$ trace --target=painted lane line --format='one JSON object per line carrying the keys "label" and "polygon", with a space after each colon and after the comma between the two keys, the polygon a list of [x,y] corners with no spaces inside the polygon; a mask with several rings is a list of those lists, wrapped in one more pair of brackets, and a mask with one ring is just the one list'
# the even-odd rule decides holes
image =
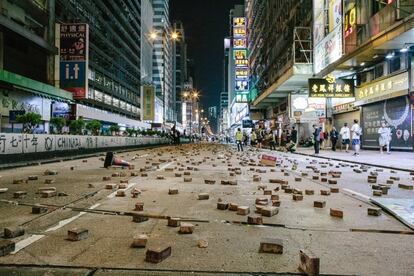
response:
{"label": "painted lane line", "polygon": [[[15,250],[10,254],[15,254],[26,247],[35,242],[46,236],[44,235],[31,235],[31,236],[27,238],[16,243],[15,248]],[[59,223],[55,226],[48,228],[45,232],[55,231],[55,230],[59,229],[73,221],[85,214],[87,213],[85,212],[84,212],[79,213],[79,214],[67,219],[59,221]],[[94,209],[101,205],[102,204],[98,203],[87,209]]]}
{"label": "painted lane line", "polygon": [[346,189],[344,189],[342,190],[350,193],[353,195],[359,196],[360,197],[366,200],[369,200],[370,198],[370,197],[365,195],[349,189],[344,188]]}
{"label": "painted lane line", "polygon": [[15,250],[10,254],[15,254],[29,245],[44,237],[46,235],[33,235],[23,240],[16,243],[15,246]]}
{"label": "painted lane line", "polygon": [[[133,186],[137,184],[138,183],[130,183],[125,190],[126,191],[127,191],[133,187]],[[107,198],[114,198],[116,195],[117,191],[114,192],[107,196]]]}
{"label": "painted lane line", "polygon": [[160,171],[166,168],[174,163],[175,161],[171,162],[170,162],[161,166],[160,167],[160,168],[155,171]]}

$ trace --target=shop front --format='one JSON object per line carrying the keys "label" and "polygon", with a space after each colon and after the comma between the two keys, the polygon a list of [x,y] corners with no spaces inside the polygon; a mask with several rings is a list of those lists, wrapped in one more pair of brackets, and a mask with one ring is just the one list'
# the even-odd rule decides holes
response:
{"label": "shop front", "polygon": [[374,149],[379,148],[378,141],[378,129],[383,121],[390,127],[392,132],[391,149],[404,150],[413,150],[412,110],[409,95],[409,76],[407,71],[402,73],[395,74],[386,78],[366,84],[358,88],[357,91],[355,106],[362,106],[361,125],[363,129],[362,144],[364,148]]}
{"label": "shop front", "polygon": [[356,119],[360,121],[361,116],[361,112],[360,108],[355,106],[353,102],[349,102],[351,103],[345,103],[333,106],[333,124],[337,130],[339,132],[342,127],[343,127],[346,122],[351,129],[354,119]]}

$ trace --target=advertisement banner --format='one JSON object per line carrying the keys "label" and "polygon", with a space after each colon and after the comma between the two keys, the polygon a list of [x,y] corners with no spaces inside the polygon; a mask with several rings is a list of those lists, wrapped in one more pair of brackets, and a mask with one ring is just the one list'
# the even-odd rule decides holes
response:
{"label": "advertisement banner", "polygon": [[88,84],[87,72],[88,68],[88,49],[89,29],[87,24],[77,23],[60,24],[60,87],[68,91],[72,92],[75,99],[82,99],[87,98]]}
{"label": "advertisement banner", "polygon": [[329,15],[328,13],[329,19],[329,32],[332,32],[335,28],[341,24],[342,20],[342,0],[330,0],[329,3]]}
{"label": "advertisement banner", "polygon": [[382,122],[386,122],[390,126],[392,134],[391,145],[391,149],[406,149],[410,150],[413,148],[412,125],[412,112],[408,96],[404,96],[364,106],[362,110],[362,124],[363,129],[362,142],[362,146],[369,148],[379,148],[378,138],[379,139],[378,129],[381,125]]}
{"label": "advertisement banner", "polygon": [[144,86],[143,89],[143,107],[142,105],[143,111],[143,120],[148,121],[154,121],[155,117],[155,90],[153,86]]}
{"label": "advertisement banner", "polygon": [[343,53],[342,48],[342,24],[337,27],[323,39],[320,43],[315,46],[314,57],[314,69],[316,74],[321,71],[329,65],[341,58]]}

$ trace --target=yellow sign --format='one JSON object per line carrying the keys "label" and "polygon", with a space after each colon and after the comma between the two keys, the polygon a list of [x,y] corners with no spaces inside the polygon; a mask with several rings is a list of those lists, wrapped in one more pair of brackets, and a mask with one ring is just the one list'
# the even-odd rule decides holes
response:
{"label": "yellow sign", "polygon": [[155,91],[153,86],[144,86],[143,89],[143,104],[142,108],[143,112],[143,120],[148,121],[153,121],[155,116]]}
{"label": "yellow sign", "polygon": [[244,17],[237,17],[233,18],[233,26],[237,27],[237,26],[241,27],[245,27],[246,25],[246,18]]}
{"label": "yellow sign", "polygon": [[408,91],[409,86],[408,83],[408,73],[406,72],[380,81],[378,81],[370,84],[364,85],[357,89],[356,100],[362,100],[366,99],[373,98],[387,94],[403,91]]}
{"label": "yellow sign", "polygon": [[233,53],[234,51],[234,56],[235,60],[247,60],[247,51],[245,50],[234,50]]}

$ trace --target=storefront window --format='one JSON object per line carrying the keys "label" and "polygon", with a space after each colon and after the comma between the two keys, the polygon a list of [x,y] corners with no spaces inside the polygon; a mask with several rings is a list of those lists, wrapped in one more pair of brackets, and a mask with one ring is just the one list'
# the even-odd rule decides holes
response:
{"label": "storefront window", "polygon": [[397,71],[401,69],[401,58],[400,56],[395,58],[394,58],[390,60],[390,73]]}

